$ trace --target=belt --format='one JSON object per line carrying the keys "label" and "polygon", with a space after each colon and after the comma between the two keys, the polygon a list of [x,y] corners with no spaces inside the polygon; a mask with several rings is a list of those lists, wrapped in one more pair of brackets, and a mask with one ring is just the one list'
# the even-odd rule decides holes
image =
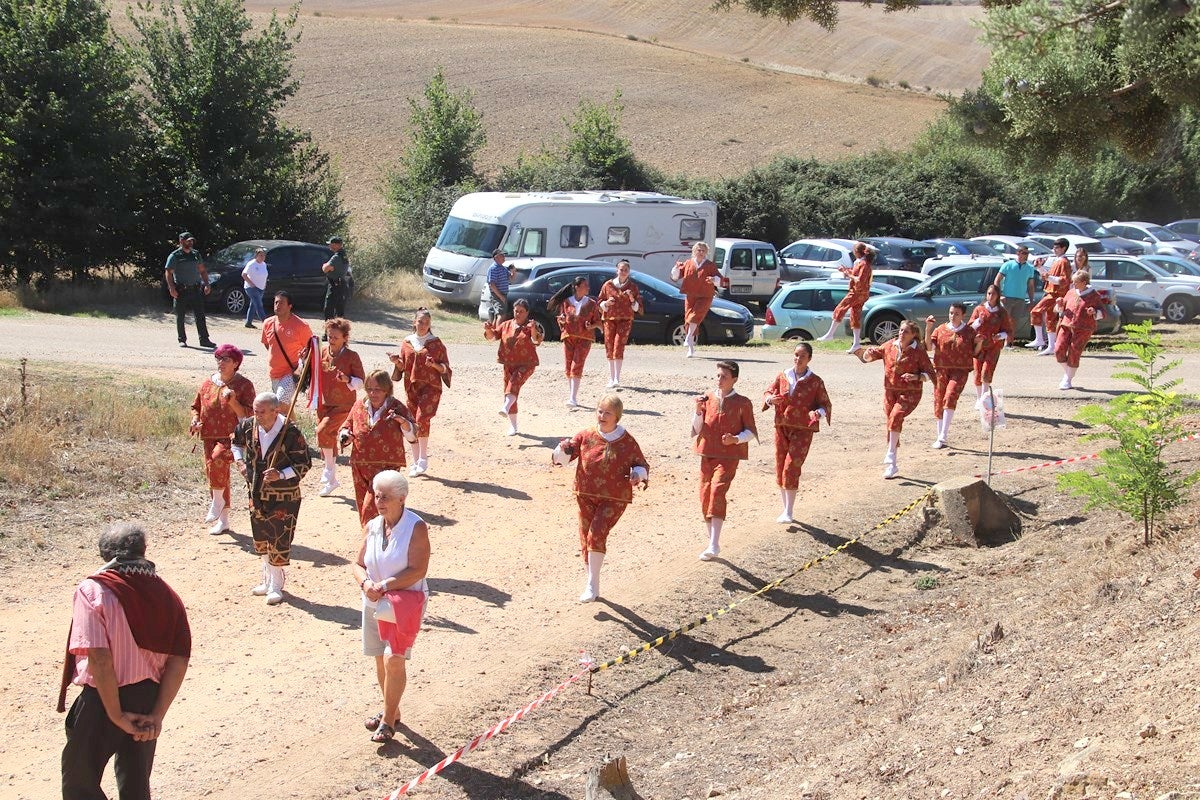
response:
{"label": "belt", "polygon": [[329,279],[328,281],[330,285],[335,286],[339,286],[343,283],[345,279]]}

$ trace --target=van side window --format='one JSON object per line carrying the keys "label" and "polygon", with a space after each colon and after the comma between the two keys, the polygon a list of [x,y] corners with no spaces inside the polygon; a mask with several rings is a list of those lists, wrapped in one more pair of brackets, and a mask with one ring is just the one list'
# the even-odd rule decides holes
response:
{"label": "van side window", "polygon": [[808,309],[812,305],[813,299],[813,290],[797,290],[790,293],[781,306],[786,309]]}
{"label": "van side window", "polygon": [[626,226],[620,227],[609,227],[607,233],[607,243],[610,245],[625,245],[629,244],[630,238],[630,228]]}
{"label": "van side window", "polygon": [[730,268],[734,270],[750,270],[753,265],[753,251],[749,248],[740,247],[732,249],[730,260]]}
{"label": "van side window", "polygon": [[681,219],[679,237],[680,241],[703,241],[705,236],[705,220],[701,219],[689,219]]}
{"label": "van side window", "polygon": [[755,261],[756,269],[760,271],[767,270],[775,270],[777,267],[777,261],[775,251],[760,248],[755,250]]}
{"label": "van side window", "polygon": [[545,255],[545,237],[546,233],[545,229],[526,229],[523,236],[519,255],[527,257],[540,257]]}
{"label": "van side window", "polygon": [[565,248],[583,248],[587,246],[589,238],[588,233],[588,226],[584,225],[565,225],[561,227],[560,236],[560,247]]}

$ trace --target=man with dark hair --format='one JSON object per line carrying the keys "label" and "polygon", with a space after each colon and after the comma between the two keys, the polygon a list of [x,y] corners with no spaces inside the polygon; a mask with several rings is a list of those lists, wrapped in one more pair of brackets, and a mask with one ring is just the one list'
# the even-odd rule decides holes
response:
{"label": "man with dark hair", "polygon": [[[995,278],[994,283],[1001,291],[1003,304],[1013,319],[1015,333],[1014,338],[1024,338],[1030,329],[1030,311],[1034,302],[1036,268],[1028,261],[1029,249],[1025,244],[1017,245],[1015,257],[1004,262]],[[1016,346],[1013,341],[1008,343],[1009,348]]]}
{"label": "man with dark hair", "polygon": [[322,270],[325,274],[328,282],[323,311],[325,320],[344,317],[349,286],[350,265],[343,247],[343,239],[339,236],[332,236],[326,242],[333,252],[328,261],[322,265]]}
{"label": "man with dark hair", "polygon": [[502,248],[497,248],[492,253],[494,263],[489,267],[486,278],[487,286],[484,291],[485,298],[489,300],[489,323],[494,324],[508,318],[507,305],[507,295],[510,287],[511,273],[509,268],[505,266],[505,254]]}
{"label": "man with dark hair", "polygon": [[179,247],[169,255],[165,265],[164,276],[169,294],[172,298],[179,346],[187,347],[185,322],[186,312],[190,309],[194,315],[200,347],[210,349],[217,347],[210,340],[206,323],[205,298],[211,291],[205,266],[198,252],[194,250],[195,238],[191,233],[186,231],[179,234]]}
{"label": "man with dark hair", "polygon": [[282,290],[275,293],[273,301],[274,315],[263,322],[260,340],[268,354],[269,374],[272,390],[276,392],[281,402],[287,403],[296,389],[296,371],[313,334],[307,322],[292,313],[293,305],[288,291]]}
{"label": "man with dark hair", "polygon": [[58,709],[62,713],[69,684],[83,686],[66,719],[67,743],[62,754],[62,793],[64,800],[92,800],[105,797],[99,782],[109,760],[116,757],[115,772],[121,800],[150,800],[150,777],[156,745],[165,716],[185,677],[191,650],[191,635],[185,608],[179,597],[156,573],[154,563],[145,560],[145,533],[133,524],[116,525],[99,538],[100,556],[108,562],[76,588]]}
{"label": "man with dark hair", "polygon": [[739,376],[739,365],[733,361],[718,361],[716,367],[716,389],[696,397],[692,433],[695,440],[694,450],[700,457],[700,497],[702,514],[705,520],[709,539],[708,546],[699,556],[700,560],[711,561],[719,555],[721,530],[726,517],[726,498],[740,461],[748,458],[748,443],[751,438],[757,439],[752,402],[733,388]]}

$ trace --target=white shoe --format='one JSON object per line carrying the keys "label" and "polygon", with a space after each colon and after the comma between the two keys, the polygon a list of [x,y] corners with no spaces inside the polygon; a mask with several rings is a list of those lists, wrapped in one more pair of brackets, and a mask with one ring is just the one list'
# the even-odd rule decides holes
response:
{"label": "white shoe", "polygon": [[893,462],[886,465],[883,471],[883,479],[891,479],[897,476],[899,471],[897,464]]}
{"label": "white shoe", "polygon": [[835,338],[836,334],[834,329],[832,329],[820,337],[819,337],[814,341],[831,341]]}
{"label": "white shoe", "polygon": [[220,514],[208,531],[209,533],[214,535],[222,533],[229,530],[228,513],[226,510]]}
{"label": "white shoe", "polygon": [[218,514],[216,513],[214,505],[210,505],[208,512],[204,520],[204,524],[210,524],[216,522],[218,518]]}
{"label": "white shoe", "polygon": [[578,402],[574,399],[569,398],[564,401],[565,406],[572,408],[578,408]]}
{"label": "white shoe", "polygon": [[688,346],[685,353],[685,358],[689,358],[689,359],[694,357],[694,347]]}
{"label": "white shoe", "polygon": [[931,445],[931,449],[942,449],[947,446],[947,442],[941,438],[937,438]]}
{"label": "white shoe", "polygon": [[415,477],[419,474],[418,470],[418,466],[415,464],[408,469],[407,474],[410,477]]}
{"label": "white shoe", "polygon": [[720,548],[711,546],[699,555],[699,560],[707,562],[714,560],[719,556]]}
{"label": "white shoe", "polygon": [[595,602],[598,598],[598,593],[593,590],[591,586],[587,586],[583,592],[579,596],[578,601],[582,603]]}
{"label": "white shoe", "polygon": [[340,483],[335,479],[332,483],[325,483],[320,486],[319,496],[324,497],[330,496],[336,489],[340,487]]}
{"label": "white shoe", "polygon": [[283,599],[282,590],[272,587],[266,594],[266,603],[273,606],[282,603]]}
{"label": "white shoe", "polygon": [[418,460],[414,467],[415,471],[416,469],[415,475],[422,475],[426,473],[428,469],[428,464],[427,460],[422,458]]}
{"label": "white shoe", "polygon": [[498,414],[503,417],[507,417],[508,415],[508,411],[503,408],[502,408],[498,410]]}
{"label": "white shoe", "polygon": [[606,384],[606,388],[613,388],[616,386],[616,382],[614,380],[610,379]]}
{"label": "white shoe", "polygon": [[519,432],[517,427],[514,426],[509,428],[509,430],[504,434],[507,436],[516,436]]}
{"label": "white shoe", "polygon": [[1042,356],[1050,356],[1054,355],[1054,350],[1048,347],[1046,347],[1039,351],[1038,351],[1037,355]]}
{"label": "white shoe", "polygon": [[260,597],[267,595],[270,589],[269,585],[264,580],[264,582],[256,586],[251,589],[251,595]]}
{"label": "white shoe", "polygon": [[864,347],[860,344],[856,345],[852,345],[846,352],[848,354],[853,354],[862,349]]}
{"label": "white shoe", "polygon": [[1064,377],[1061,381],[1058,388],[1061,390],[1068,390],[1073,389],[1073,384],[1069,378]]}
{"label": "white shoe", "polygon": [[784,524],[790,524],[795,522],[794,518],[790,514],[784,513],[779,516],[776,520],[777,523]]}
{"label": "white shoe", "polygon": [[1044,349],[1046,345],[1045,341],[1035,340],[1030,342],[1025,345],[1026,348],[1031,349],[1039,350]]}

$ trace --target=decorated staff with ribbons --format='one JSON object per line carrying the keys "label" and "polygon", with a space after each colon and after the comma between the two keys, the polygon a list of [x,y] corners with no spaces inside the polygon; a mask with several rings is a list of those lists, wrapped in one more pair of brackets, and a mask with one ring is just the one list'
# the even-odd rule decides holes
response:
{"label": "decorated staff with ribbons", "polygon": [[853,253],[856,259],[851,268],[838,267],[839,271],[850,280],[847,294],[834,309],[830,328],[818,341],[829,341],[833,339],[837,328],[848,312],[853,340],[850,349],[846,352],[853,353],[861,347],[862,309],[870,295],[870,289],[873,278],[873,266],[876,253],[864,243],[859,242],[854,245]]}
{"label": "decorated staff with ribbons", "polygon": [[565,404],[573,408],[578,406],[577,398],[585,363],[594,340],[596,330],[600,328],[599,306],[596,300],[589,295],[590,287],[587,277],[580,275],[571,283],[562,287],[548,302],[548,310],[556,313],[563,346],[565,369],[569,392]]}
{"label": "decorated staff with ribbons", "polygon": [[315,398],[317,422],[316,428],[317,442],[324,464],[319,495],[326,498],[341,485],[336,478],[336,449],[338,433],[357,398],[357,391],[364,385],[365,373],[360,356],[347,346],[352,324],[344,318],[336,317],[326,321],[324,326],[327,343],[319,348],[318,379],[309,389],[310,403]]}
{"label": "decorated staff with ribbons", "polygon": [[570,439],[562,439],[551,455],[552,464],[563,466],[577,460],[574,489],[579,511],[579,535],[581,552],[587,572],[587,582],[579,602],[591,602],[599,598],[599,576],[605,555],[608,535],[632,499],[632,488],[639,485],[644,490],[648,482],[648,465],[637,442],[619,423],[624,408],[619,395],[609,394],[600,398],[597,405],[597,426],[580,432]]}
{"label": "decorated staff with ribbons", "polygon": [[931,315],[926,318],[926,346],[932,350],[936,376],[934,391],[934,410],[936,437],[931,446],[934,450],[947,447],[949,430],[957,406],[957,402],[968,381],[976,352],[984,342],[976,337],[976,329],[967,324],[964,318],[966,308],[960,301],[950,304],[947,323],[935,329],[936,319]]}
{"label": "decorated staff with ribbons", "polygon": [[906,321],[901,324],[898,337],[880,346],[858,350],[855,354],[863,364],[879,360],[884,361],[884,408],[886,420],[888,444],[884,459],[883,478],[888,479],[898,476],[898,450],[904,418],[917,408],[922,396],[922,380],[935,378],[936,373],[920,340],[920,332],[915,322]]}
{"label": "decorated staff with ribbons", "polygon": [[801,341],[794,350],[792,367],[779,374],[764,394],[763,409],[774,408],[776,482],[780,489],[783,511],[776,521],[785,525],[794,522],[794,505],[803,465],[810,449],[813,434],[819,431],[821,418],[831,422],[831,403],[823,380],[811,371],[812,345]]}
{"label": "decorated staff with ribbons", "polygon": [[356,501],[362,527],[378,515],[378,511],[371,483],[377,474],[385,470],[403,471],[406,467],[406,444],[415,441],[415,427],[406,407],[393,396],[393,384],[387,370],[374,370],[365,380],[365,397],[356,401],[339,434],[339,443],[343,449],[348,445],[352,447],[350,458]]}
{"label": "decorated staff with ribbons", "polygon": [[1032,307],[1030,315],[1035,334],[1034,341],[1026,346],[1040,350],[1039,355],[1050,355],[1054,353],[1058,320],[1057,304],[1066,294],[1070,287],[1071,266],[1065,255],[1070,243],[1064,237],[1054,240],[1052,247],[1053,255],[1045,269],[1040,270],[1044,284],[1044,296]]}
{"label": "decorated staff with ribbons", "polygon": [[388,356],[394,366],[391,376],[392,381],[403,381],[408,412],[416,427],[413,449],[413,464],[408,472],[410,477],[424,474],[428,469],[429,441],[432,418],[436,416],[440,402],[443,386],[450,388],[452,373],[445,344],[431,331],[431,312],[420,306],[413,317],[414,333],[404,339],[399,353],[392,353]]}
{"label": "decorated staff with ribbons", "polygon": [[70,683],[83,687],[66,718],[67,743],[61,757],[62,793],[63,800],[93,800],[106,797],[100,783],[107,764],[115,755],[115,774],[120,800],[151,800],[150,775],[165,716],[182,685],[190,659],[192,640],[185,607],[177,594],[156,573],[154,564],[145,558],[145,533],[135,525],[120,523],[99,537],[99,554],[106,563],[76,588],[57,710],[63,712]]}
{"label": "decorated staff with ribbons", "polygon": [[229,529],[228,514],[230,502],[230,467],[234,459],[231,448],[231,438],[239,420],[250,417],[255,394],[252,382],[238,372],[243,359],[242,351],[231,344],[222,344],[214,350],[218,370],[203,381],[192,403],[192,417],[189,432],[203,443],[205,473],[211,494],[211,501],[205,523],[212,523],[209,533],[218,534]]}
{"label": "decorated staff with ribbons", "polygon": [[1073,389],[1073,379],[1080,364],[1081,357],[1087,342],[1095,332],[1097,320],[1103,318],[1105,303],[1099,291],[1090,285],[1090,272],[1080,269],[1072,274],[1072,289],[1056,309],[1061,316],[1055,350],[1056,359],[1062,366],[1064,374],[1059,386],[1061,390]]}
{"label": "decorated staff with ribbons", "polygon": [[673,281],[681,282],[681,290],[685,297],[685,355],[689,358],[694,357],[694,347],[698,339],[698,330],[707,314],[718,291],[720,280],[720,274],[717,265],[708,258],[709,248],[705,242],[696,242],[692,248],[692,257],[686,261],[676,262],[670,275]]}
{"label": "decorated staff with ribbons", "polygon": [[518,399],[521,388],[538,366],[539,360],[536,349],[543,341],[542,333],[536,324],[530,321],[528,303],[522,298],[513,303],[513,319],[499,322],[485,322],[483,326],[484,338],[489,341],[498,341],[497,361],[503,365],[504,389],[503,405],[498,413],[509,420],[508,436],[518,434]]}
{"label": "decorated staff with ribbons", "polygon": [[709,540],[707,548],[698,556],[703,561],[711,561],[720,554],[720,536],[727,513],[727,495],[741,460],[748,459],[748,443],[751,438],[758,440],[751,399],[736,392],[734,387],[739,375],[739,365],[733,361],[719,361],[716,366],[716,388],[696,398],[692,434],[695,439],[694,450],[700,457],[699,495],[702,515],[706,523]]}
{"label": "decorated staff with ribbons", "polygon": [[253,418],[241,421],[235,430],[232,446],[238,469],[247,481],[250,504],[250,519],[255,552],[262,556],[262,581],[250,591],[254,596],[265,596],[268,605],[282,603],[286,567],[290,562],[290,552],[301,504],[300,482],[311,466],[307,443],[301,431],[290,421],[295,403],[295,394],[286,415],[280,414],[278,396],[264,391],[253,402]]}
{"label": "decorated staff with ribbons", "polygon": [[392,469],[375,474],[371,488],[380,513],[368,522],[353,571],[362,593],[362,634],[364,655],[375,658],[377,680],[383,696],[383,710],[365,721],[365,727],[372,732],[371,740],[378,743],[390,741],[400,720],[400,703],[407,684],[406,665],[420,629],[429,593],[426,577],[431,549],[427,524],[406,506],[409,484],[403,475]]}
{"label": "decorated staff with ribbons", "polygon": [[999,358],[1006,344],[1014,335],[1013,321],[1011,316],[1001,303],[1000,290],[994,284],[987,287],[984,302],[975,307],[967,324],[974,330],[975,344],[973,364],[974,370],[974,384],[976,388],[977,398],[984,395],[992,383]]}
{"label": "decorated staff with ribbons", "polygon": [[603,285],[599,294],[599,301],[606,354],[610,368],[610,378],[607,388],[619,388],[625,348],[631,334],[634,316],[642,313],[642,299],[637,285],[630,277],[630,261],[622,258],[616,265],[617,275]]}

